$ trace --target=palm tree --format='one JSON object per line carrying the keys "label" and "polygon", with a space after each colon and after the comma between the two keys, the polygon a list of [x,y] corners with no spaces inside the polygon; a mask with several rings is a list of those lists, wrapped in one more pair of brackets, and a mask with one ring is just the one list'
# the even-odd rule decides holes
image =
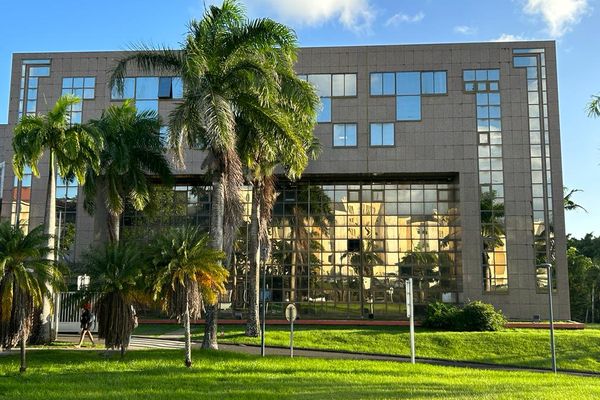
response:
{"label": "palm tree", "polygon": [[369,236],[364,240],[360,240],[359,251],[347,251],[343,253],[340,259],[342,261],[347,257],[359,280],[359,298],[361,310],[361,316],[364,316],[364,304],[365,298],[364,281],[364,277],[373,278],[374,267],[378,265],[385,265],[384,261],[375,250],[373,239]]}
{"label": "palm tree", "polygon": [[576,192],[580,192],[583,190],[577,189],[573,189],[569,190],[569,189],[565,187],[564,192],[570,191],[566,195],[565,193],[563,200],[564,208],[566,211],[570,211],[574,210],[581,209],[587,212],[587,210],[582,206],[577,203],[573,200],[571,199],[572,195],[576,193]]}
{"label": "palm tree", "polygon": [[590,102],[588,103],[587,108],[588,116],[593,117],[600,117],[600,95],[592,95],[591,98]]}
{"label": "palm tree", "polygon": [[504,246],[505,228],[502,221],[504,217],[504,204],[497,201],[495,191],[482,193],[480,199],[481,221],[482,253],[482,264],[485,286],[485,290],[491,289],[493,275],[491,269],[489,252],[497,248]]}
{"label": "palm tree", "polygon": [[134,306],[134,301],[142,297],[143,285],[143,273],[148,261],[139,248],[130,243],[123,242],[107,243],[102,247],[89,252],[85,258],[86,270],[90,276],[90,285],[88,289],[91,293],[101,293],[95,305],[97,314],[98,332],[99,338],[104,339],[106,349],[120,348],[122,358],[130,342],[130,337],[136,322],[136,316]]}
{"label": "palm tree", "polygon": [[[284,62],[292,64],[295,56],[296,36],[290,29],[269,19],[247,20],[244,9],[236,0],[224,0],[222,7],[210,6],[200,21],[194,20],[190,22],[187,37],[181,50],[141,48],[120,60],[113,71],[110,81],[111,85],[122,91],[128,66],[132,64],[144,73],[156,72],[174,74],[181,77],[184,87],[183,99],[171,113],[169,125],[171,146],[176,149],[179,161],[183,163],[183,152],[186,146],[206,150],[208,154],[206,165],[212,178],[211,247],[216,250],[230,252],[243,210],[240,195],[243,179],[242,166],[236,150],[236,136],[235,113],[250,110],[270,109],[271,92],[278,88],[274,65]],[[207,307],[203,347],[217,349],[216,307]]]}
{"label": "palm tree", "polygon": [[220,262],[225,254],[209,248],[209,237],[196,227],[189,227],[173,228],[157,238],[152,247],[154,270],[149,274],[151,282],[150,287],[154,299],[162,303],[163,308],[171,317],[175,317],[184,324],[185,336],[185,365],[191,368],[191,344],[190,319],[200,317],[203,300],[206,304],[213,304],[216,300],[215,292],[224,292],[228,274],[227,270],[221,266]]}
{"label": "palm tree", "polygon": [[[48,252],[46,256],[48,260],[55,260],[55,250],[54,237],[56,233],[56,169],[60,176],[66,180],[78,179],[79,183],[85,183],[86,177],[86,170],[97,171],[99,167],[99,154],[102,147],[102,139],[92,131],[79,124],[71,124],[69,114],[71,107],[80,102],[79,98],[70,95],[66,95],[59,98],[51,111],[46,115],[24,115],[16,126],[12,144],[14,150],[13,167],[16,176],[21,180],[25,167],[29,165],[34,175],[39,176],[38,164],[46,151],[49,157],[49,163],[44,230],[46,235]],[[42,336],[44,340],[50,340],[49,318],[50,307],[45,303],[41,318]]]}
{"label": "palm tree", "polygon": [[62,287],[62,275],[53,262],[47,259],[47,254],[51,251],[47,246],[48,239],[43,226],[39,226],[33,229],[26,235],[19,226],[12,227],[9,222],[1,222],[0,227],[0,298],[1,302],[0,311],[0,347],[9,349],[20,343],[21,349],[21,362],[20,371],[25,372],[27,367],[25,355],[26,342],[31,332],[35,307],[40,307],[44,299],[50,297],[51,289],[56,290]]}
{"label": "palm tree", "polygon": [[239,139],[239,151],[250,182],[252,186],[252,203],[249,242],[249,309],[246,330],[246,336],[260,336],[259,311],[259,270],[260,260],[266,261],[270,248],[268,229],[276,196],[274,170],[278,165],[283,168],[288,179],[294,180],[300,177],[307,165],[309,158],[316,158],[319,147],[313,133],[319,99],[311,85],[297,78],[293,70],[280,71],[281,90],[274,95],[278,98],[273,109],[267,113],[263,110],[249,110],[237,116],[237,124]]}
{"label": "palm tree", "polygon": [[[162,181],[169,182],[171,178],[171,172],[159,134],[160,122],[155,112],[149,111],[138,113],[133,103],[127,99],[122,105],[110,107],[103,112],[100,119],[90,121],[88,125],[102,135],[105,145],[100,156],[101,166],[100,170],[88,169],[87,178],[83,187],[85,195],[85,207],[91,213],[97,213],[96,220],[101,220],[106,215],[106,229],[99,232],[107,232],[106,238],[113,244],[119,240],[119,221],[128,200],[135,210],[143,210],[149,203],[152,190],[149,175],[157,175]],[[103,207],[98,214],[98,206]]]}

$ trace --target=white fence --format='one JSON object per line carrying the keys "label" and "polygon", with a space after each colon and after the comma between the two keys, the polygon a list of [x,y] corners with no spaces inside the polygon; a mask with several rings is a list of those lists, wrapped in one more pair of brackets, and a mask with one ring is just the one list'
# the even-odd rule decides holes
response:
{"label": "white fence", "polygon": [[[91,298],[84,298],[81,292],[64,292],[62,293],[58,293],[55,298],[55,314],[58,333],[78,333],[80,330],[80,320],[83,304],[89,302],[92,306],[91,310],[95,317],[96,314],[95,309],[96,301],[100,295],[92,293]],[[94,321],[92,325],[92,331],[97,332],[97,325]]]}

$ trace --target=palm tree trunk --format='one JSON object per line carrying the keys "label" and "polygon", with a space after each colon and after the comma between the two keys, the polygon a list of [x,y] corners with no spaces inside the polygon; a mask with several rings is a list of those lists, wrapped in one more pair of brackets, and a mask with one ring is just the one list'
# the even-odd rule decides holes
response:
{"label": "palm tree trunk", "polygon": [[[260,280],[259,276],[260,272],[260,246],[259,233],[260,195],[259,193],[263,187],[258,181],[253,186],[249,244],[249,264],[250,268],[249,275],[249,300],[248,317],[245,334],[251,337],[259,337],[261,330],[260,326],[259,307],[259,290]],[[265,293],[262,294],[264,299]]]}
{"label": "palm tree trunk", "polygon": [[93,241],[95,245],[100,245],[108,243],[109,239],[108,228],[107,229],[108,224],[107,220],[109,216],[106,207],[106,186],[105,181],[99,177],[96,183],[97,187],[96,194],[94,199],[95,207],[93,215],[94,221],[94,234]]}
{"label": "palm tree trunk", "polygon": [[26,361],[26,339],[25,335],[23,335],[20,342],[20,373],[24,373],[25,372],[27,368]]}
{"label": "palm tree trunk", "polygon": [[115,243],[119,242],[120,236],[120,214],[116,215],[110,212],[107,212],[107,225],[108,239],[110,243]]}
{"label": "palm tree trunk", "polygon": [[[224,185],[223,173],[216,175],[213,180],[211,218],[210,228],[211,244],[212,248],[219,251],[223,251],[224,237],[223,223],[224,215]],[[218,329],[217,324],[217,305],[209,305],[206,306],[205,319],[205,329],[202,347],[204,349],[218,349],[217,336]]]}
{"label": "palm tree trunk", "polygon": [[185,349],[185,366],[189,368],[192,366],[191,351],[191,341],[190,322],[189,301],[187,293],[187,287],[186,290],[186,300],[185,311],[183,319],[184,319]]}
{"label": "palm tree trunk", "polygon": [[[56,176],[54,156],[54,152],[50,149],[49,156],[49,173],[47,185],[47,197],[45,215],[45,229],[44,233],[48,235],[47,246],[49,250],[46,259],[52,262],[55,262],[55,251],[56,219]],[[42,311],[40,315],[40,340],[45,343],[51,342],[53,337],[51,330],[52,316],[52,306],[47,297],[43,298]],[[52,290],[48,286],[49,293],[52,297]]]}

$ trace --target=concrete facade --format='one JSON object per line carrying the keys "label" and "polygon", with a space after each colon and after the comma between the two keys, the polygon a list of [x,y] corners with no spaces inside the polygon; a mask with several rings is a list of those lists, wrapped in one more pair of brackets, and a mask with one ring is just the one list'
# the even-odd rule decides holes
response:
{"label": "concrete facade", "polygon": [[[570,319],[563,204],[561,156],[555,43],[550,41],[530,42],[302,48],[296,68],[299,74],[356,74],[356,96],[331,97],[331,123],[319,123],[314,130],[323,147],[322,155],[310,164],[304,175],[305,179],[317,180],[321,177],[351,179],[378,179],[382,177],[409,177],[417,181],[422,177],[451,177],[459,185],[462,271],[457,301],[482,300],[498,306],[511,318],[529,320],[535,314],[547,319],[547,293],[536,289],[534,242],[532,223],[532,178],[530,149],[527,81],[526,70],[513,65],[514,49],[542,49],[545,57],[547,105],[547,129],[549,133],[551,192],[553,219],[557,287],[555,297],[556,319]],[[500,71],[503,176],[508,290],[501,293],[485,292],[482,279],[480,187],[478,169],[477,107],[475,94],[465,92],[464,70],[493,70]],[[113,63],[124,53],[114,52],[88,52],[84,53],[43,53],[17,54],[13,55],[8,125],[0,128],[0,161],[10,165],[11,156],[10,137],[18,118],[21,73],[24,60],[50,59],[50,76],[38,78],[37,113],[46,113],[61,95],[63,77],[95,77],[95,97],[83,102],[83,120],[98,118],[103,110],[111,104],[110,89],[106,83]],[[370,74],[403,71],[447,71],[447,91],[444,95],[421,96],[421,119],[417,121],[396,121],[396,96],[371,96],[370,91]],[[32,181],[30,227],[43,223],[45,195],[46,169],[42,164],[42,176]],[[92,242],[93,222],[83,209],[80,195],[77,210],[75,253],[79,256]],[[394,123],[394,145],[385,147],[369,146],[369,125],[382,122]],[[333,123],[351,123],[357,125],[357,146],[347,148],[333,147]],[[12,168],[5,168],[1,210],[3,220],[11,217]],[[178,174],[201,174],[202,153],[189,151],[185,169]],[[169,100],[159,100],[159,112],[165,119],[174,103]],[[128,76],[140,75],[135,71],[129,71]]]}

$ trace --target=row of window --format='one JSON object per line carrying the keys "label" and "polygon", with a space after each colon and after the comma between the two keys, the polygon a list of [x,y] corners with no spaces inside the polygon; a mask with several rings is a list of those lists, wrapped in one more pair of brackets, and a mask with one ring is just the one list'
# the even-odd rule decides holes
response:
{"label": "row of window", "polygon": [[424,72],[402,72],[370,73],[370,95],[375,96],[397,95],[399,96],[406,95],[415,95],[428,94],[430,95],[447,93],[447,75],[446,71],[428,71]]}
{"label": "row of window", "polygon": [[[353,147],[357,146],[357,124],[353,123],[349,123],[345,124],[333,124],[333,147]],[[394,146],[394,123],[372,123],[370,126],[370,146]]]}

